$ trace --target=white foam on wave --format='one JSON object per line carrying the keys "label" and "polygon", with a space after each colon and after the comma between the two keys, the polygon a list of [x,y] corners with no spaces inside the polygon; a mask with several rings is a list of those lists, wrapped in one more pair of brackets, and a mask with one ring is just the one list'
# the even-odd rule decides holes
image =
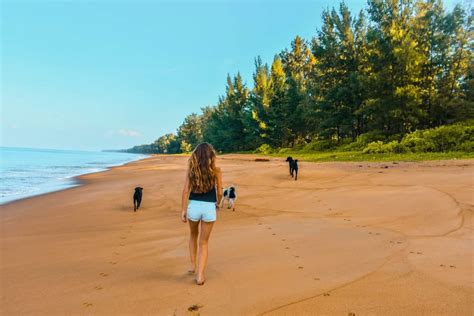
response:
{"label": "white foam on wave", "polygon": [[111,167],[120,165],[147,157],[146,155],[137,155],[121,153],[86,152],[72,151],[50,151],[15,148],[10,148],[0,147],[0,152],[2,156],[2,161],[0,177],[0,204],[28,197],[60,190],[70,188],[78,185],[74,178],[81,175],[103,171]]}

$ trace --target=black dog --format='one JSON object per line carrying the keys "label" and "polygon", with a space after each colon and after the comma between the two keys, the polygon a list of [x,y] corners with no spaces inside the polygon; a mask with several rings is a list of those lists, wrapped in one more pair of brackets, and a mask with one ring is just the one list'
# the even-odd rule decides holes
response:
{"label": "black dog", "polygon": [[293,161],[293,169],[292,178],[293,176],[293,172],[295,175],[295,181],[297,180],[298,174],[298,168],[299,170],[298,164],[298,160],[296,159],[294,160]]}
{"label": "black dog", "polygon": [[299,166],[298,168],[298,161],[297,159],[293,160],[294,159],[290,156],[291,157],[287,157],[286,162],[290,163],[289,164],[289,170],[291,177],[295,177],[295,182],[297,179]]}
{"label": "black dog", "polygon": [[294,176],[293,175],[292,168],[293,163],[293,159],[290,155],[290,157],[287,157],[286,162],[290,163],[289,164],[289,171],[290,175]]}
{"label": "black dog", "polygon": [[134,206],[134,210],[136,213],[136,210],[140,207],[142,199],[142,192],[143,188],[141,187],[136,187],[135,190],[133,197]]}

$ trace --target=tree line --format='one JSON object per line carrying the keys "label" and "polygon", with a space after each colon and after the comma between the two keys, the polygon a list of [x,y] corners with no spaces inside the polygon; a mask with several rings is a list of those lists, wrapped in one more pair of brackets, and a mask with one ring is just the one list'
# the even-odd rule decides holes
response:
{"label": "tree line", "polygon": [[277,148],[292,147],[314,141],[325,140],[338,145],[343,140],[356,140],[361,134],[374,133],[386,135],[402,135],[416,130],[448,124],[474,117],[473,78],[474,74],[472,10],[458,5],[448,12],[440,0],[368,0],[367,9],[353,14],[343,2],[336,8],[325,10],[322,15],[322,25],[310,42],[298,36],[291,42],[291,47],[276,54],[270,66],[256,57],[252,86],[247,86],[239,73],[233,76],[228,75],[224,94],[220,96],[216,105],[203,107],[200,114],[194,113],[187,116],[175,134],[163,135],[152,144],[133,147],[127,151],[153,153],[172,153],[187,152],[203,141],[211,142],[218,151],[229,152],[253,150],[264,144]]}

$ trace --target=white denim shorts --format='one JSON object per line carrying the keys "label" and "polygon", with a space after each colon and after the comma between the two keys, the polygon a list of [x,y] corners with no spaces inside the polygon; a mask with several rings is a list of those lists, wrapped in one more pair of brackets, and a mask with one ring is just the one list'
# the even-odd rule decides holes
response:
{"label": "white denim shorts", "polygon": [[212,222],[216,221],[216,206],[215,202],[200,201],[194,200],[189,200],[187,212],[187,218],[192,221],[199,221],[201,220],[205,222]]}

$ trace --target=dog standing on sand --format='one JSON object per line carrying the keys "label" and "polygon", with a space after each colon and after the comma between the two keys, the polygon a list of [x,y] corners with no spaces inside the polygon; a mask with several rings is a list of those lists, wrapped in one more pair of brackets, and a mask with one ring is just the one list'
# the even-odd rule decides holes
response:
{"label": "dog standing on sand", "polygon": [[291,157],[287,157],[286,162],[290,163],[289,164],[289,170],[291,177],[294,177],[296,182],[298,175],[298,169],[299,169],[298,165],[298,161],[296,158],[295,160],[290,156]]}
{"label": "dog standing on sand", "polygon": [[134,211],[135,213],[139,208],[141,204],[142,198],[142,194],[143,188],[141,187],[136,187],[133,195]]}
{"label": "dog standing on sand", "polygon": [[222,198],[220,207],[223,207],[225,203],[226,199],[228,202],[228,208],[227,206],[228,209],[232,208],[234,212],[235,210],[235,201],[237,197],[236,192],[236,190],[234,186],[231,186],[223,190],[223,198]]}

